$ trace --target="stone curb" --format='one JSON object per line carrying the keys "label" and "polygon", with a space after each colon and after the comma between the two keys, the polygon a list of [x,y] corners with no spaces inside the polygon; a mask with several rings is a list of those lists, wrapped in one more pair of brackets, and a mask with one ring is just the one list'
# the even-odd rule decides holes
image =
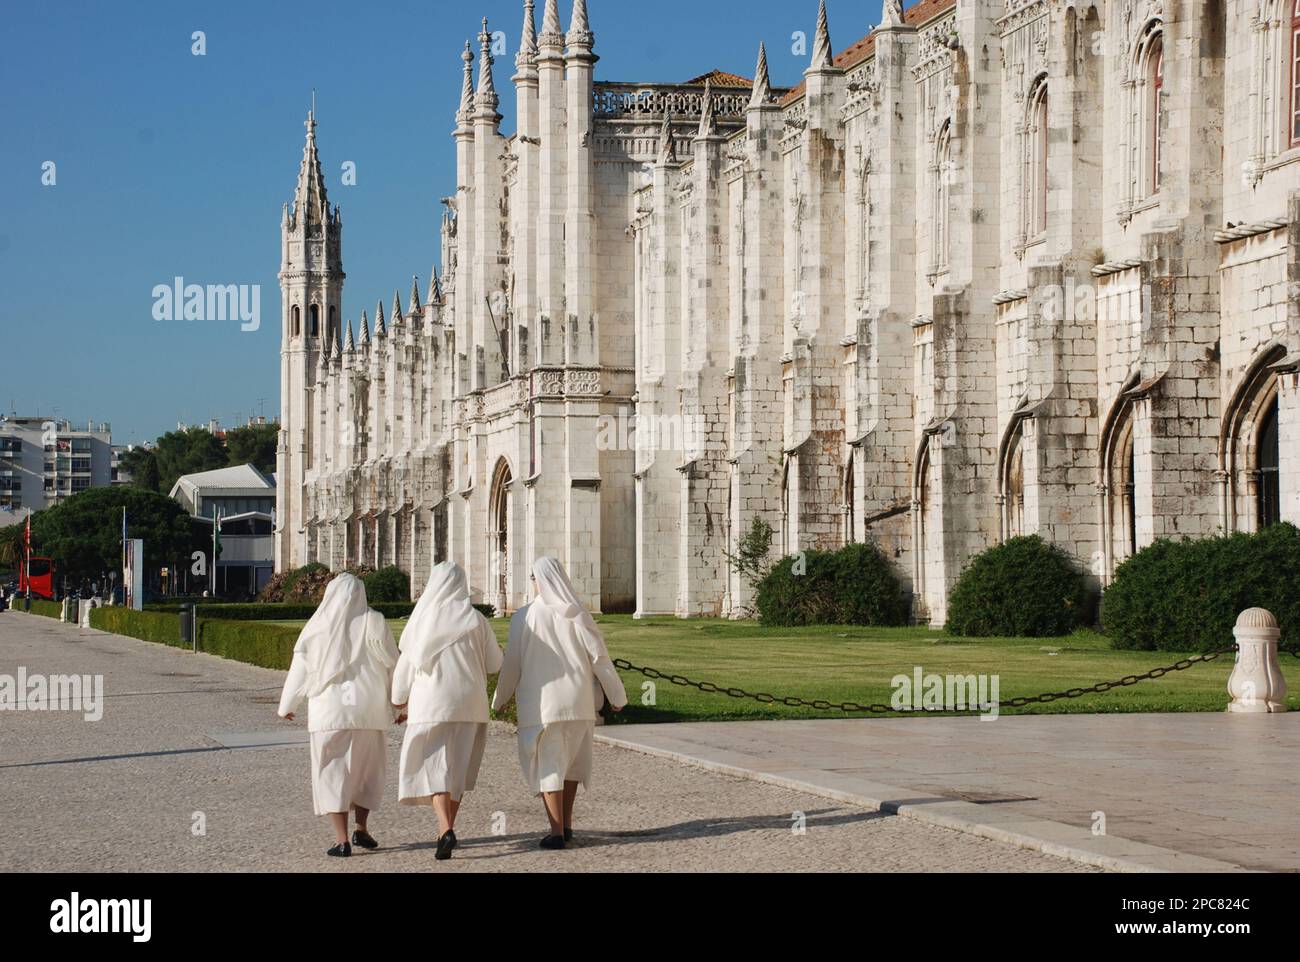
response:
{"label": "stone curb", "polygon": [[1133,873],[1181,872],[1225,873],[1250,871],[1242,866],[1117,837],[1092,835],[1089,829],[1019,814],[994,812],[981,805],[957,800],[910,800],[923,793],[838,772],[815,769],[800,769],[766,772],[701,757],[698,746],[657,735],[660,746],[648,745],[608,727],[595,734],[596,742],[667,759],[720,774],[766,783],[892,814],[1116,872]]}

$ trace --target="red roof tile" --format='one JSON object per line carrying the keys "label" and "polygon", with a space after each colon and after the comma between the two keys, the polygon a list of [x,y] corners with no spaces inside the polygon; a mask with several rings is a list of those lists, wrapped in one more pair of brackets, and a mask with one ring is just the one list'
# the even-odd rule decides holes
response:
{"label": "red roof tile", "polygon": [[712,86],[719,87],[744,88],[752,88],[753,80],[719,70],[714,70],[705,74],[687,81],[684,85],[703,85],[707,80]]}
{"label": "red roof tile", "polygon": [[[833,57],[833,62],[836,67],[846,70],[858,65],[872,56],[874,52],[875,33],[873,31]],[[956,5],[956,0],[922,0],[904,12],[904,20],[908,25],[920,25],[947,11]],[[801,80],[799,85],[792,89],[780,101],[781,106],[785,106],[796,101],[804,95],[805,85]]]}

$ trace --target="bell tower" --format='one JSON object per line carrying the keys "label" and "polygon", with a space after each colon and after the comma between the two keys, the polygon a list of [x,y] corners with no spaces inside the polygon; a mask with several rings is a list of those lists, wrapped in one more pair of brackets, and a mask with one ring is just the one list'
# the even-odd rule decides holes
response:
{"label": "bell tower", "polygon": [[275,530],[275,562],[276,572],[304,565],[308,561],[304,502],[306,477],[313,455],[313,394],[319,356],[339,333],[343,281],[340,210],[329,205],[317,150],[313,107],[306,120],[306,139],[292,205],[285,205],[282,221],[282,264],[279,276],[282,297],[281,390],[280,430],[277,457],[277,508]]}

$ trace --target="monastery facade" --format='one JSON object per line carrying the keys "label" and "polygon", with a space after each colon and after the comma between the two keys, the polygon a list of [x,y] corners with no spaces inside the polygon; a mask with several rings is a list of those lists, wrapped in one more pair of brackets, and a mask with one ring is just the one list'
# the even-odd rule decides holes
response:
{"label": "monastery facade", "polygon": [[1103,585],[1121,561],[1154,539],[1253,529],[1300,515],[1300,0],[924,0],[909,9],[886,0],[882,24],[837,54],[823,2],[802,83],[792,91],[772,88],[763,47],[752,80],[717,70],[681,84],[596,81],[597,53],[586,0],[575,0],[564,31],[556,0],[546,2],[539,33],[529,0],[512,78],[518,131],[503,134],[487,22],[476,59],[468,43],[454,134],[458,178],[440,226],[442,277],[343,323],[342,219],[326,197],[311,116],[297,189],[282,222],[283,341],[277,566],[399,564],[421,588],[433,562],[449,557],[466,567],[477,598],[509,611],[528,600],[531,559],[555,554],[592,608],[615,613],[740,616],[752,606],[751,589],[727,559],[757,517],[777,532],[772,556],[866,540],[881,546],[913,593],[917,620],[942,624],[950,586],[972,555],[1012,535],[1036,533],[1068,550]]}

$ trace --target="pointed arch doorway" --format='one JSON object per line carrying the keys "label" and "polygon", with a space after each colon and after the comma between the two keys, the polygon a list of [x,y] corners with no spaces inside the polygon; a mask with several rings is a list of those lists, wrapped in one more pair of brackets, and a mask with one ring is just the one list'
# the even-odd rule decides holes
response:
{"label": "pointed arch doorway", "polygon": [[503,457],[498,462],[493,474],[489,505],[488,532],[489,586],[491,593],[491,602],[496,608],[499,615],[508,611],[510,575],[510,488],[513,478],[508,462]]}

